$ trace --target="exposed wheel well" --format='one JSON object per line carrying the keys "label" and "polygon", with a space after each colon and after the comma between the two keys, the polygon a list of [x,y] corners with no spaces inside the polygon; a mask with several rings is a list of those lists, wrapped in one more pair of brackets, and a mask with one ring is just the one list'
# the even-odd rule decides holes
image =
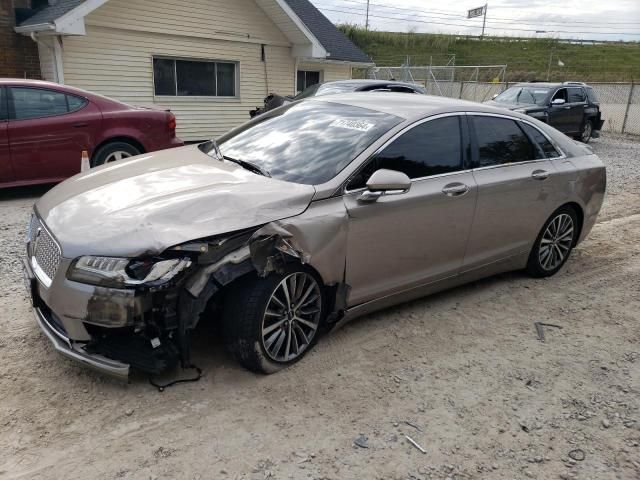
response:
{"label": "exposed wheel well", "polygon": [[128,143],[137,149],[141,153],[145,153],[145,149],[142,144],[135,139],[131,137],[123,136],[117,136],[115,137],[111,137],[105,140],[95,147],[92,153],[92,160],[98,151],[103,147],[108,144],[118,142]]}

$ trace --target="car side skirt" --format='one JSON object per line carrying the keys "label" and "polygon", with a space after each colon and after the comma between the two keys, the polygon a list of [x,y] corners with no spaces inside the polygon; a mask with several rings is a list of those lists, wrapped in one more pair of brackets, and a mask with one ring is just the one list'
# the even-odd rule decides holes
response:
{"label": "car side skirt", "polygon": [[410,301],[491,276],[511,271],[523,269],[526,265],[528,258],[528,252],[522,253],[443,279],[406,290],[348,308],[338,325],[343,325],[354,319],[367,314],[402,303]]}

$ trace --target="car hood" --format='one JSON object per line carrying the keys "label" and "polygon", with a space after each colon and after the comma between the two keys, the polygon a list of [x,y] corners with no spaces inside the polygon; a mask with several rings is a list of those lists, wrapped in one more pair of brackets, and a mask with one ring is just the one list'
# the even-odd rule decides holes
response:
{"label": "car hood", "polygon": [[187,146],[135,157],[99,167],[73,177],[58,185],[39,200],[35,207],[38,214],[61,245],[63,256],[69,258],[86,255],[122,256],[127,257],[159,253],[171,246],[195,239],[221,234],[260,225],[300,214],[307,208],[315,192],[314,187],[286,182],[253,173],[235,164],[216,160],[203,153],[195,146]]}
{"label": "car hood", "polygon": [[517,104],[501,102],[498,102],[491,100],[484,102],[484,104],[496,107],[510,110],[514,110],[518,109],[527,110],[539,109],[544,108],[539,105],[535,104]]}

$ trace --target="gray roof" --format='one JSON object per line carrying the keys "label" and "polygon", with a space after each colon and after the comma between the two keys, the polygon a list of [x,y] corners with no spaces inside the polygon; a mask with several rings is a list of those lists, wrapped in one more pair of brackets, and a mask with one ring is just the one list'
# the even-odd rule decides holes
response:
{"label": "gray roof", "polygon": [[343,33],[338,30],[332,22],[328,19],[308,0],[284,0],[319,41],[329,54],[327,59],[343,61],[366,63],[373,63],[370,57],[368,56],[347,38]]}
{"label": "gray roof", "polygon": [[20,26],[28,26],[41,24],[52,23],[57,19],[83,3],[84,3],[84,0],[58,0],[54,5],[50,5],[40,10],[34,15],[21,23]]}
{"label": "gray roof", "polygon": [[[284,0],[318,40],[329,54],[328,59],[333,60],[364,63],[372,63],[372,60],[335,27],[333,23],[329,20],[308,0]],[[47,6],[20,24],[19,27],[50,23],[82,4],[85,0],[59,0],[53,5]]]}

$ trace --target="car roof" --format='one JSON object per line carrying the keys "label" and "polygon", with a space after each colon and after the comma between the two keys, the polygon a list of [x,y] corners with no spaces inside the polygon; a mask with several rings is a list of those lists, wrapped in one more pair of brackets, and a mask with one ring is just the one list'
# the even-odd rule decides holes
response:
{"label": "car roof", "polygon": [[591,88],[590,86],[584,83],[580,82],[567,82],[563,83],[557,82],[518,82],[512,86],[526,86],[547,88],[566,87],[584,87]]}
{"label": "car roof", "polygon": [[7,85],[12,84],[10,85],[19,84],[29,86],[56,87],[63,87],[62,85],[52,82],[45,81],[41,80],[37,80],[20,78],[0,78],[0,85]]}
{"label": "car roof", "polygon": [[331,81],[322,83],[322,85],[381,85],[396,84],[416,86],[422,86],[420,85],[404,81],[390,80],[364,79],[351,79],[349,80],[343,80]]}
{"label": "car roof", "polygon": [[520,118],[518,114],[513,114],[505,109],[474,102],[444,97],[428,95],[411,95],[400,93],[377,92],[361,92],[329,95],[309,98],[305,101],[317,101],[344,104],[389,114],[409,120],[421,118],[441,113],[456,112],[475,112],[494,113],[502,115],[509,115]]}
{"label": "car roof", "polygon": [[68,93],[72,93],[81,96],[87,97],[91,96],[95,96],[97,95],[78,88],[52,82],[40,80],[13,78],[0,78],[0,86],[8,86],[6,85],[16,86],[35,87],[50,88]]}

